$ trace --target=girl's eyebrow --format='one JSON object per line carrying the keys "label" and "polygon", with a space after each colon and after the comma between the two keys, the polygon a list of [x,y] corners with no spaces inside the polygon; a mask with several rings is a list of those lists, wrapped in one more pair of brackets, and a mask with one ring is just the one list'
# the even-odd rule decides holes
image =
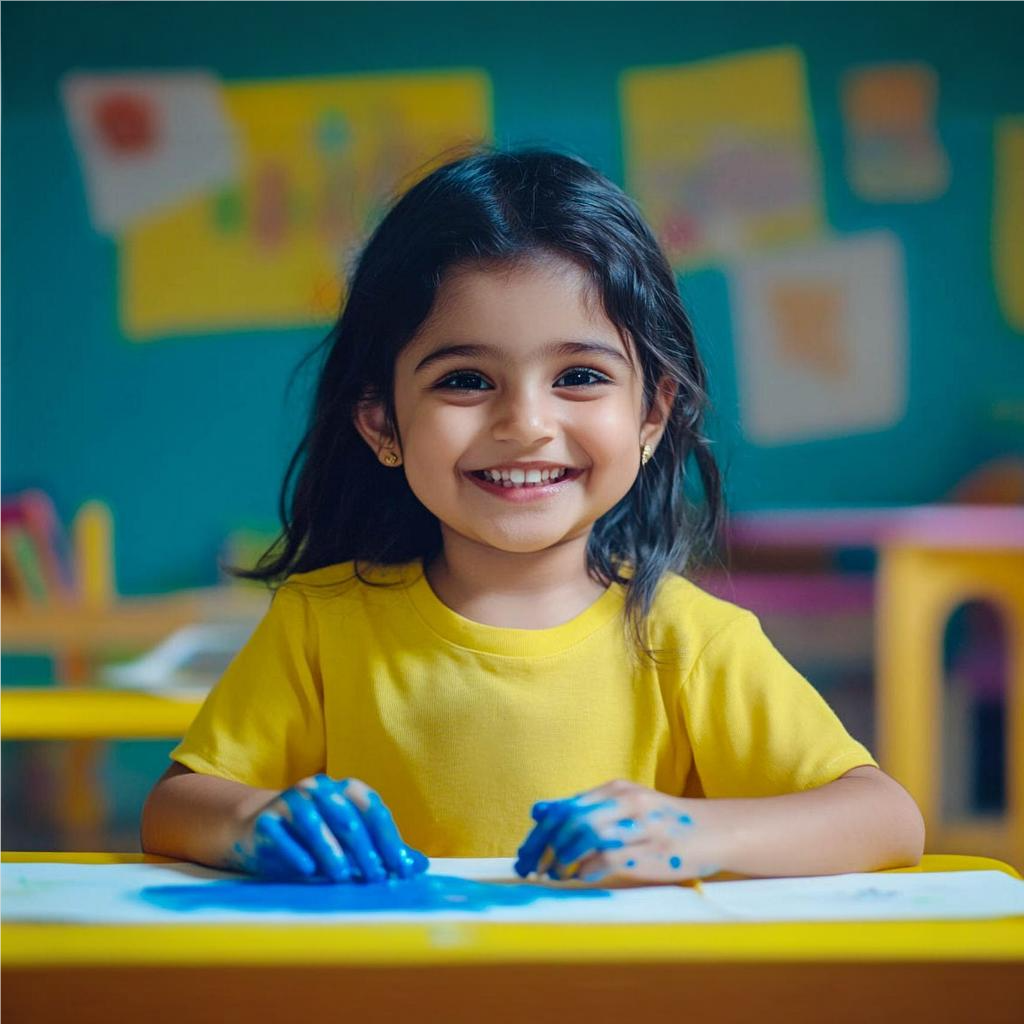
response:
{"label": "girl's eyebrow", "polygon": [[[618,361],[628,369],[632,369],[632,364],[619,349],[601,342],[587,339],[583,340],[555,341],[538,350],[533,358],[538,359],[555,356],[603,355]],[[465,343],[444,346],[435,350],[423,358],[416,366],[413,373],[417,374],[437,362],[451,357],[476,358],[491,354],[496,355],[506,364],[510,361],[506,352],[499,347],[476,343]]]}

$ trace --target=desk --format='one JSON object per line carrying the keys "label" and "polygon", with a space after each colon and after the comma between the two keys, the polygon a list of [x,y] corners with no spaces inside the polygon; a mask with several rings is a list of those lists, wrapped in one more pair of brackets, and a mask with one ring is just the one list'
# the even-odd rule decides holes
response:
{"label": "desk", "polygon": [[[683,1020],[689,1022],[818,1022],[909,1021],[1018,1024],[1024,1000],[1024,917],[988,922],[592,926],[483,924],[252,926],[101,926],[8,924],[2,925],[4,1006],[12,1021],[104,1023],[141,1018],[148,1024],[221,1024],[225,1021],[442,1021],[449,1024]],[[140,855],[74,854],[3,854],[6,861],[57,860],[100,863],[161,861]],[[996,861],[974,857],[926,856],[917,870],[1014,870]]]}

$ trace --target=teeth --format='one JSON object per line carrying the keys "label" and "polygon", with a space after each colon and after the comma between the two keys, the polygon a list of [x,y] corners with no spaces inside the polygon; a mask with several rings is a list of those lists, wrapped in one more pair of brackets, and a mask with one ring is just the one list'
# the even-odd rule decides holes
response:
{"label": "teeth", "polygon": [[553,470],[540,470],[532,469],[525,471],[520,469],[504,470],[484,470],[483,475],[492,482],[499,483],[506,487],[519,486],[531,486],[557,480],[566,474],[567,470],[563,467]]}

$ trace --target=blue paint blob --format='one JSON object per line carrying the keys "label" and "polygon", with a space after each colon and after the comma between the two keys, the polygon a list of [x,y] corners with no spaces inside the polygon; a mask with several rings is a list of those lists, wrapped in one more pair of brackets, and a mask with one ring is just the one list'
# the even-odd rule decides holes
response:
{"label": "blue paint blob", "polygon": [[319,913],[392,911],[417,912],[462,910],[474,912],[501,906],[523,906],[549,899],[559,900],[605,898],[611,895],[609,889],[555,889],[533,885],[483,883],[449,876],[425,875],[407,879],[390,878],[383,882],[363,884],[300,883],[296,884],[263,882],[254,880],[216,882],[200,885],[153,886],[142,889],[139,895],[145,901],[162,909],[184,913],[206,910],[226,910],[260,912],[279,911]]}
{"label": "blue paint blob", "polygon": [[679,869],[682,863],[681,859],[677,856],[672,856],[669,860],[670,866],[674,869]]}
{"label": "blue paint blob", "polygon": [[635,819],[631,818],[625,818],[618,820],[616,824],[620,827],[630,829],[636,827],[637,823]]}
{"label": "blue paint blob", "polygon": [[692,825],[692,819],[689,815],[683,814],[678,816],[678,820],[681,824],[686,825]]}
{"label": "blue paint blob", "polygon": [[625,866],[628,868],[632,868],[636,866],[636,861],[632,859],[627,859]]}

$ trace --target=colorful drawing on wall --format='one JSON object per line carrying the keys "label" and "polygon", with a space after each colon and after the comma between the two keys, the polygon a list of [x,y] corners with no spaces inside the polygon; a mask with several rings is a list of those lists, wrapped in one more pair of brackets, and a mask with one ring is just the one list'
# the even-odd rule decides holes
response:
{"label": "colorful drawing on wall", "polygon": [[861,198],[875,202],[917,202],[931,200],[944,193],[948,187],[950,174],[948,157],[936,130],[938,78],[933,69],[923,63],[870,66],[849,72],[844,77],[842,96],[846,141],[846,167],[851,186]]}
{"label": "colorful drawing on wall", "polygon": [[141,341],[163,335],[259,327],[297,326],[326,323],[338,312],[342,276],[390,193],[412,184],[412,176],[426,173],[454,145],[490,138],[490,91],[487,76],[473,71],[447,74],[370,75],[228,85],[224,101],[244,143],[244,164],[239,178],[228,187],[185,204],[124,233],[120,253],[122,327],[127,335]]}
{"label": "colorful drawing on wall", "polygon": [[667,68],[637,69],[625,73],[621,84],[627,188],[638,200],[674,266],[681,268],[710,263],[759,248],[818,236],[824,218],[818,153],[813,136],[802,54],[797,48],[784,47]]}
{"label": "colorful drawing on wall", "polygon": [[886,231],[830,239],[775,254],[761,254],[731,266],[729,275],[743,431],[751,441],[764,445],[798,442],[887,428],[902,417],[906,402],[906,307],[902,253],[897,238]]}
{"label": "colorful drawing on wall", "polygon": [[1024,116],[1002,118],[996,122],[994,163],[995,169],[993,232],[994,275],[1000,304],[1007,319],[1015,330],[1024,332]]}
{"label": "colorful drawing on wall", "polygon": [[[208,175],[180,189],[172,205],[149,206],[118,217],[121,330],[132,340],[145,341],[165,336],[245,329],[327,324],[339,310],[343,274],[391,195],[408,187],[458,146],[491,139],[490,81],[483,72],[467,72],[348,76],[227,84],[220,92],[226,120],[237,138],[240,159],[231,174]],[[153,127],[139,126],[124,129],[133,146],[153,146]],[[139,76],[124,79],[126,97]]]}
{"label": "colorful drawing on wall", "polygon": [[236,134],[225,108],[220,84],[214,76],[197,70],[166,73],[119,75],[70,74],[61,81],[62,97],[72,136],[81,162],[91,220],[98,232],[114,234],[145,218],[237,178],[240,165]]}

